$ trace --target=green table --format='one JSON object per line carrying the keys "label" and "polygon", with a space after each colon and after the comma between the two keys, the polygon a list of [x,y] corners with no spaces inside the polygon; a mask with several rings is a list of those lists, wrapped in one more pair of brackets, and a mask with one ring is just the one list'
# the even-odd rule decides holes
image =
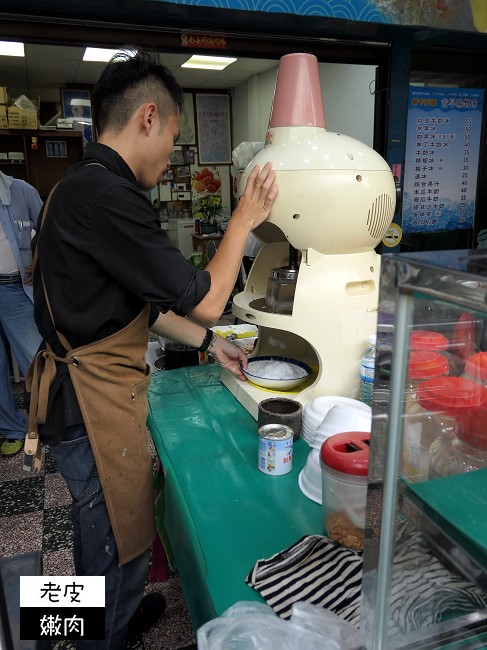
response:
{"label": "green table", "polygon": [[308,534],[322,534],[321,507],[304,496],[298,487],[298,476],[311,449],[302,439],[294,443],[293,471],[283,476],[268,476],[257,469],[258,436],[256,422],[220,381],[220,366],[210,365],[184,368],[153,374],[149,393],[149,412],[148,425],[166,472],[166,507],[165,524],[172,543],[177,569],[194,628],[219,615],[236,601],[263,599],[244,582],[257,560],[268,557],[284,549]]}

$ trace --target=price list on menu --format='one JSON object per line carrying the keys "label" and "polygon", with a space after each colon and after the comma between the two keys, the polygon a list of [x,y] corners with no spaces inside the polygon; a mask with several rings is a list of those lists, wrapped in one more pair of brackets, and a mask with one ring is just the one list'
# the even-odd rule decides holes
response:
{"label": "price list on menu", "polygon": [[483,90],[462,88],[456,89],[411,87],[409,94],[402,219],[403,232],[430,232],[473,228],[476,196],[480,135],[482,119]]}

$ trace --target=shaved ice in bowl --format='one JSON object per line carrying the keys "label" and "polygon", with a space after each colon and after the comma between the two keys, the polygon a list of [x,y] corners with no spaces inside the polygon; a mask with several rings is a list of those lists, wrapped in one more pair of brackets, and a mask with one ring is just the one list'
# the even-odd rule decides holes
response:
{"label": "shaved ice in bowl", "polygon": [[310,367],[303,362],[288,357],[270,356],[253,357],[248,360],[248,369],[241,368],[248,380],[260,387],[278,390],[289,390],[298,386],[306,380],[310,375],[312,371]]}

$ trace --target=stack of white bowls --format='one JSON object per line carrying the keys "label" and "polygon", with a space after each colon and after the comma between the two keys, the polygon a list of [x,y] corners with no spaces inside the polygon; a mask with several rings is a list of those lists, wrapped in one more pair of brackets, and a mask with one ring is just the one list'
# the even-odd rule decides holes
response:
{"label": "stack of white bowls", "polygon": [[[371,431],[371,407],[357,400],[339,396],[321,396],[306,404],[303,410],[302,430],[301,437],[313,448],[320,449],[323,442],[331,435],[345,431]],[[325,418],[330,413],[328,424],[324,423]],[[336,407],[332,419],[330,411]],[[364,426],[369,428],[360,428]]]}
{"label": "stack of white bowls", "polygon": [[298,476],[298,483],[301,490],[304,495],[313,501],[320,504],[322,503],[322,482],[320,460],[320,451],[317,449],[312,449],[308,456],[305,466]]}
{"label": "stack of white bowls", "polygon": [[372,415],[372,408],[358,400],[337,396],[322,396],[314,399],[304,407],[301,437],[312,447],[303,470],[299,473],[298,482],[299,486],[304,495],[317,503],[322,503],[322,484],[320,458],[320,450],[324,441],[332,435],[348,431],[371,431]]}

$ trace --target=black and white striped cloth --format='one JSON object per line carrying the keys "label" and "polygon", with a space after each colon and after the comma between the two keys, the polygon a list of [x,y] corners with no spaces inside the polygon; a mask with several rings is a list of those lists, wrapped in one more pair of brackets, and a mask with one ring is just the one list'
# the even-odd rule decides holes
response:
{"label": "black and white striped cloth", "polygon": [[345,548],[332,542],[327,538],[319,535],[312,535],[303,538],[289,548],[266,559],[258,560],[253,569],[246,579],[247,584],[257,590],[268,604],[282,618],[289,620],[293,603],[302,601],[328,609],[358,627],[359,617],[362,570],[362,554]]}
{"label": "black and white striped cloth", "polygon": [[[324,536],[313,535],[304,537],[293,545],[267,559],[258,560],[246,580],[247,584],[258,591],[271,608],[283,619],[290,619],[293,603],[302,601],[327,609],[358,628],[360,621],[362,566],[362,552],[352,551],[333,542]],[[390,624],[389,635],[405,634],[469,612],[487,608],[487,595],[470,582],[446,569],[430,551],[427,542],[418,532],[400,535],[396,549],[390,595]]]}
{"label": "black and white striped cloth", "polygon": [[422,629],[473,611],[483,610],[487,609],[487,594],[471,582],[447,569],[435,555],[431,553],[431,548],[425,538],[418,532],[409,532],[406,528],[396,544],[390,591],[390,622],[389,635],[403,634]]}

